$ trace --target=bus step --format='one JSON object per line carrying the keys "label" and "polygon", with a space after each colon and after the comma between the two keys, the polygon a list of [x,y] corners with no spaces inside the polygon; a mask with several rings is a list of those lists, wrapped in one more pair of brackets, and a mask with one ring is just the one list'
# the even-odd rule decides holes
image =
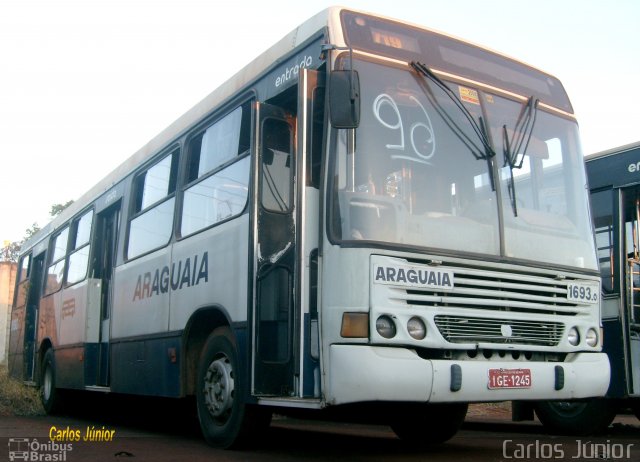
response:
{"label": "bus step", "polygon": [[90,385],[83,387],[88,391],[95,391],[108,393],[111,391],[110,388],[111,387],[105,386]]}

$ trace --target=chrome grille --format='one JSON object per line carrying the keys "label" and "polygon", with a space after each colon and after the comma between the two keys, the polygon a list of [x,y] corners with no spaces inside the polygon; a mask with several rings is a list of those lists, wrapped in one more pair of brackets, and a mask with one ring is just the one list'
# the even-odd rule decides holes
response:
{"label": "chrome grille", "polygon": [[551,276],[529,273],[489,270],[485,268],[446,266],[455,272],[455,288],[451,291],[440,291],[429,289],[398,287],[393,289],[389,295],[392,301],[420,306],[463,308],[505,312],[540,313],[571,316],[589,313],[593,308],[567,300],[567,284],[572,281],[569,279],[559,280]]}
{"label": "chrome grille", "polygon": [[442,315],[436,315],[434,320],[442,336],[448,341],[454,343],[480,342],[495,343],[521,343],[533,345],[555,346],[560,342],[563,332],[563,324],[558,322],[506,319],[493,319],[473,317]]}

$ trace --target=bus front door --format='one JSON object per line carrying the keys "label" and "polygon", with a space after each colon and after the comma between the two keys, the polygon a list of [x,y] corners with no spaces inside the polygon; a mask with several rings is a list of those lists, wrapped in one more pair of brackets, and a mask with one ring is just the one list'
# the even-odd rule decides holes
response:
{"label": "bus front door", "polygon": [[97,214],[97,228],[94,234],[94,244],[93,277],[99,281],[99,311],[94,322],[98,325],[98,339],[95,375],[95,384],[90,384],[102,387],[109,386],[109,365],[110,351],[109,347],[110,335],[110,323],[113,293],[113,286],[112,282],[116,260],[117,239],[120,216],[120,202]]}
{"label": "bus front door", "polygon": [[252,387],[254,395],[269,396],[290,396],[295,392],[294,379],[295,360],[294,333],[295,318],[294,301],[296,267],[295,248],[295,193],[294,118],[278,107],[260,104],[258,108],[257,127],[258,135],[256,179],[254,183],[257,189],[256,200],[254,207],[255,232],[254,263],[254,334],[253,347],[254,369]]}
{"label": "bus front door", "polygon": [[640,187],[630,187],[622,190],[622,194],[624,221],[625,249],[626,263],[625,267],[626,275],[625,280],[626,284],[626,311],[625,315],[626,335],[628,339],[628,352],[627,356],[628,368],[627,381],[629,385],[628,390],[630,396],[640,396]]}
{"label": "bus front door", "polygon": [[37,348],[36,347],[38,332],[38,319],[40,299],[43,282],[44,258],[44,253],[34,258],[30,272],[30,283],[25,304],[24,333],[24,379],[28,382],[36,381],[36,372],[35,361]]}

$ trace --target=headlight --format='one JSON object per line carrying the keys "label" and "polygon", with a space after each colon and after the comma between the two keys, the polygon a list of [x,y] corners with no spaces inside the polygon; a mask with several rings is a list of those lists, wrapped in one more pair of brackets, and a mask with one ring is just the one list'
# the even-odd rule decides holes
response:
{"label": "headlight", "polygon": [[376,329],[379,334],[383,337],[389,339],[393,338],[396,334],[396,329],[395,325],[393,321],[390,317],[384,315],[379,317],[376,321]]}
{"label": "headlight", "polygon": [[568,338],[567,336],[568,341],[572,346],[576,346],[579,344],[580,340],[580,336],[577,327],[573,327],[569,330],[568,334]]}
{"label": "headlight", "polygon": [[595,329],[591,328],[587,331],[585,338],[587,345],[591,347],[595,347],[598,343],[598,335]]}
{"label": "headlight", "polygon": [[412,317],[407,324],[407,328],[409,335],[413,338],[417,340],[421,340],[425,338],[427,333],[425,324],[420,318],[416,317]]}

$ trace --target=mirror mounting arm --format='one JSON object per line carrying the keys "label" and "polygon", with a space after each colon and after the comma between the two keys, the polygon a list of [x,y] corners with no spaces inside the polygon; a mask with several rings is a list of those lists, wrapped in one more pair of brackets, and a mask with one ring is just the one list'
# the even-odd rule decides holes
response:
{"label": "mirror mounting arm", "polygon": [[[332,50],[349,52],[349,70],[334,70],[331,72],[329,85],[331,123],[337,128],[356,128],[359,124],[360,110],[359,77],[353,66],[353,50],[351,46],[344,47],[340,47],[333,44],[324,44],[322,47],[322,52]],[[348,72],[348,80],[346,83],[344,77]],[[346,108],[344,102],[347,98],[349,102]]]}

